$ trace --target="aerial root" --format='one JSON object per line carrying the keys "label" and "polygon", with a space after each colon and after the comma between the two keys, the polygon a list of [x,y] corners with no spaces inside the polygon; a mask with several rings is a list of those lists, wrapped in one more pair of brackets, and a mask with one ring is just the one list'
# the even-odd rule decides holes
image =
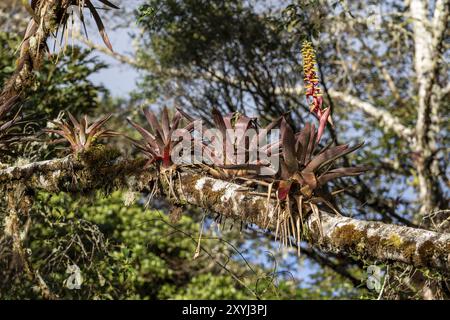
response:
{"label": "aerial root", "polygon": [[[289,247],[297,247],[297,255],[300,256],[301,250],[300,246],[303,236],[306,236],[305,214],[308,215],[312,214],[317,222],[319,229],[320,239],[323,240],[323,228],[319,208],[315,202],[318,199],[309,199],[305,200],[303,196],[299,195],[294,202],[291,200],[291,196],[288,195],[284,203],[277,199],[277,202],[273,212],[273,216],[275,228],[274,235],[274,239],[280,243],[280,246]],[[266,228],[270,225],[269,216],[269,210],[267,210],[264,219],[264,224]],[[298,209],[294,211],[295,205]],[[324,201],[318,201],[326,204]]]}

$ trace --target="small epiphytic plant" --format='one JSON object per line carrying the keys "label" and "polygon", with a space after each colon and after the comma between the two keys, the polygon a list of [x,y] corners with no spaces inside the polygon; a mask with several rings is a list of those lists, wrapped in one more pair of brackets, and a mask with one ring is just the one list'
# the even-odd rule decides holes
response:
{"label": "small epiphytic plant", "polygon": [[[87,30],[85,20],[85,15],[83,10],[87,8],[93,17],[99,32],[106,46],[112,51],[112,46],[108,36],[103,22],[98,11],[99,7],[95,6],[92,0],[75,0],[59,1],[37,0],[32,0],[30,4],[29,11],[33,14],[34,18],[30,20],[21,47],[21,56],[25,56],[23,54],[29,47],[33,45],[30,41],[35,35],[42,36],[42,33],[37,32],[51,28],[45,18],[50,12],[53,19],[51,20],[52,27],[56,25],[56,31],[54,35],[56,43],[59,32],[61,35],[61,47],[65,38],[66,48],[69,36],[74,33],[69,31],[69,27],[74,23],[74,15],[78,16],[84,28],[84,31],[87,38]],[[107,0],[97,0],[103,5],[105,9],[119,9],[119,7]],[[46,44],[43,44],[42,49],[49,51]],[[42,39],[38,38],[36,42],[40,43]],[[22,61],[18,63],[24,63]]]}
{"label": "small epiphytic plant", "polygon": [[[137,141],[131,138],[129,138],[135,146],[149,158],[149,161],[146,166],[161,162],[163,168],[168,169],[173,168],[174,164],[171,158],[172,152],[176,146],[181,140],[179,139],[173,140],[172,137],[173,133],[178,129],[182,116],[178,110],[170,121],[169,116],[169,110],[164,106],[160,123],[156,116],[152,111],[144,110],[144,114],[151,128],[150,131],[144,128],[130,119],[127,119],[130,124],[139,132],[144,139],[143,141]],[[183,129],[190,131],[193,124],[188,124],[189,125]]]}
{"label": "small epiphytic plant", "polygon": [[[73,0],[73,6],[77,6],[79,9],[79,17],[83,25],[85,32],[87,38],[87,33],[86,29],[84,16],[83,9],[87,8],[91,14],[97,26],[99,32],[106,46],[113,52],[113,49],[108,36],[106,32],[104,24],[99,14],[97,9],[94,5],[91,0]],[[119,7],[109,1],[105,0],[97,0],[101,3],[108,9],[119,9]],[[67,25],[68,19],[64,19],[63,32],[67,29]]]}
{"label": "small epiphytic plant", "polygon": [[86,115],[79,121],[69,112],[67,112],[70,122],[65,120],[51,121],[51,122],[55,127],[55,129],[46,129],[43,131],[61,136],[63,138],[53,142],[58,142],[67,141],[70,145],[72,153],[77,154],[90,148],[100,139],[118,135],[114,131],[103,128],[112,115],[107,115],[90,124]]}
{"label": "small epiphytic plant", "polygon": [[319,125],[316,140],[320,141],[324,131],[327,121],[332,125],[331,115],[330,117],[331,107],[323,108],[323,98],[321,90],[319,86],[320,82],[317,73],[317,64],[315,51],[310,41],[304,41],[302,45],[303,68],[304,72],[305,92],[306,98],[310,106],[310,110],[319,120]]}
{"label": "small epiphytic plant", "polygon": [[[61,31],[61,41],[63,41],[63,38],[69,36],[69,20],[76,14],[80,20],[83,26],[86,37],[88,36],[86,27],[84,9],[88,9],[94,20],[97,26],[97,28],[106,46],[112,51],[113,51],[111,43],[107,34],[106,29],[98,11],[98,7],[94,5],[93,1],[89,0],[70,0],[65,12],[63,12],[59,21],[59,26],[62,30]],[[47,8],[44,1],[32,1],[32,7],[33,11],[40,10],[46,10]],[[107,0],[97,0],[106,7],[103,7],[108,10],[113,9],[121,9],[111,2]]]}
{"label": "small epiphytic plant", "polygon": [[[135,145],[149,157],[150,163],[161,161],[164,168],[172,168],[171,152],[178,141],[173,141],[171,135],[178,126],[182,115],[188,120],[190,155],[201,149],[201,159],[192,165],[192,169],[199,169],[215,178],[242,182],[240,191],[267,197],[267,201],[276,200],[275,213],[266,212],[270,222],[276,216],[276,237],[280,234],[285,244],[293,237],[300,241],[303,230],[303,214],[315,214],[320,221],[319,205],[324,205],[339,214],[334,204],[333,196],[341,191],[330,192],[326,186],[329,181],[343,177],[359,175],[367,171],[366,167],[359,166],[347,167],[336,167],[336,161],[361,147],[363,142],[353,146],[331,144],[319,149],[319,144],[327,123],[331,123],[330,108],[323,108],[323,101],[317,74],[315,53],[310,43],[305,41],[302,51],[305,65],[306,96],[310,105],[310,110],[319,120],[318,127],[308,122],[300,132],[294,133],[283,115],[264,128],[260,127],[256,118],[251,118],[237,112],[223,115],[216,109],[212,109],[212,118],[213,128],[194,125],[197,121],[179,108],[170,126],[167,108],[163,112],[161,126],[156,117],[152,112],[144,111],[153,133],[130,121],[145,139],[143,143],[134,141]],[[275,142],[268,138],[268,132],[279,127],[281,135]],[[272,160],[278,161],[275,166]]]}

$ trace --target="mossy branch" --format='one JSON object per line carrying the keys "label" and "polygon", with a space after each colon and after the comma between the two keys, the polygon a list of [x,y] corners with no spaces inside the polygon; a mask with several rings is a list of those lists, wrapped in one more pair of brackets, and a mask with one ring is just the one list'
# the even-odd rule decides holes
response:
{"label": "mossy branch", "polygon": [[[154,192],[179,204],[191,204],[219,214],[225,217],[253,223],[263,229],[275,230],[277,219],[277,201],[242,191],[242,186],[236,183],[215,179],[193,170],[160,171],[155,168],[143,169],[146,160],[104,160],[94,159],[82,155],[78,160],[73,157],[34,163],[25,166],[11,167],[0,170],[0,190],[4,193],[15,185],[19,183],[32,190],[44,190],[48,192],[90,192],[94,190],[104,190],[109,191],[115,188],[129,188],[140,191]],[[401,262],[420,268],[428,268],[441,271],[446,274],[450,273],[450,235],[426,230],[368,221],[364,221],[332,214],[322,210],[319,215],[309,214],[304,222],[308,230],[308,242],[322,250],[349,255],[377,262]]]}

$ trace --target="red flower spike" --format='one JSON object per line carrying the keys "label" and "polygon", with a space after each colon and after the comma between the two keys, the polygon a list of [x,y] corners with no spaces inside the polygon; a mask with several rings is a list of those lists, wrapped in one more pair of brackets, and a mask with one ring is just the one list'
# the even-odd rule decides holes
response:
{"label": "red flower spike", "polygon": [[306,91],[305,93],[307,101],[310,103],[310,112],[314,114],[318,118],[320,123],[317,138],[317,142],[319,142],[321,137],[323,134],[327,121],[332,125],[333,125],[330,115],[330,108],[322,109],[323,101],[321,90],[319,87],[319,80],[317,75],[315,50],[314,50],[310,41],[304,41],[302,47],[302,53],[304,69],[304,79]]}

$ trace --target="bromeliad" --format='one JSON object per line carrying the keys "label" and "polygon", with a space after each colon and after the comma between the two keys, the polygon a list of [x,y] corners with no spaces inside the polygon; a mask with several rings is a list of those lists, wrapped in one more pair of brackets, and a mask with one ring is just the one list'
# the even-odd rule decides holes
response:
{"label": "bromeliad", "polygon": [[[269,143],[266,138],[268,133],[279,124],[281,117],[270,124],[265,128],[260,128],[255,118],[252,118],[238,112],[235,112],[224,115],[218,109],[212,109],[212,121],[215,125],[212,131],[211,131],[203,125],[199,126],[200,131],[196,132],[202,139],[194,139],[194,146],[201,150],[201,154],[203,163],[200,164],[201,168],[205,170],[214,177],[220,179],[250,178],[260,175],[263,168],[270,170],[270,163],[265,159],[258,158],[263,153],[269,156],[279,145],[279,141]],[[180,109],[178,109],[183,115],[187,119],[192,122],[202,120],[196,120]]]}
{"label": "bromeliad", "polygon": [[[363,142],[350,148],[348,144],[335,146],[328,145],[320,151],[316,152],[318,145],[318,133],[315,128],[314,124],[307,123],[299,133],[295,134],[284,118],[281,123],[281,144],[282,154],[279,171],[276,177],[278,181],[277,195],[279,200],[284,201],[286,210],[278,215],[276,236],[280,228],[285,244],[292,233],[299,242],[301,238],[301,231],[304,212],[310,212],[320,219],[318,204],[321,203],[327,206],[336,213],[339,213],[333,203],[333,193],[328,192],[327,188],[323,188],[330,180],[342,177],[359,175],[366,171],[366,167],[352,167],[332,168],[333,163],[338,159],[352,152],[361,147]],[[291,210],[291,203],[290,199],[294,199],[297,208],[297,212]]]}
{"label": "bromeliad", "polygon": [[[169,113],[167,107],[164,107],[162,114],[161,123],[158,120],[156,116],[152,111],[144,110],[144,114],[151,128],[151,132],[129,119],[126,120],[139,132],[144,139],[143,141],[137,141],[128,137],[136,147],[146,155],[149,159],[147,166],[156,162],[161,161],[163,168],[167,169],[174,165],[171,158],[172,152],[175,147],[181,140],[172,141],[172,135],[178,128],[182,118],[181,113],[177,111],[171,121],[169,118]],[[191,123],[184,128],[189,131],[190,131],[193,124]]]}
{"label": "bromeliad", "polygon": [[318,143],[316,130],[314,124],[307,123],[304,128],[299,133],[295,134],[284,118],[281,123],[281,139],[282,157],[279,174],[280,178],[278,193],[278,198],[284,201],[294,184],[298,185],[300,193],[308,199],[322,186],[331,180],[340,177],[358,175],[367,170],[365,167],[353,167],[332,169],[331,166],[334,161],[356,150],[364,144],[360,143],[352,147],[347,144],[343,145],[333,146],[329,145],[316,153]]}

